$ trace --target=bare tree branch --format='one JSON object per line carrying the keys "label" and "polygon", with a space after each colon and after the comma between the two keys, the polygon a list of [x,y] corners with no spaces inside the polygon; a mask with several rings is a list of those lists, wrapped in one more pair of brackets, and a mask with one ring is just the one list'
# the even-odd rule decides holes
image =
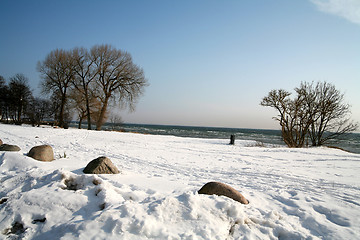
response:
{"label": "bare tree branch", "polygon": [[350,105],[343,103],[344,95],[337,90],[334,85],[324,82],[319,82],[315,85],[312,83],[302,82],[299,88],[295,88],[296,96],[292,101],[289,97],[290,93],[283,90],[271,90],[268,95],[262,99],[260,105],[265,106],[272,107],[276,109],[279,115],[273,119],[278,120],[281,127],[283,140],[290,147],[302,147],[308,143],[306,141],[309,136],[313,146],[319,146],[324,144],[330,140],[351,132],[358,128],[358,124],[351,121],[349,117],[350,113]]}

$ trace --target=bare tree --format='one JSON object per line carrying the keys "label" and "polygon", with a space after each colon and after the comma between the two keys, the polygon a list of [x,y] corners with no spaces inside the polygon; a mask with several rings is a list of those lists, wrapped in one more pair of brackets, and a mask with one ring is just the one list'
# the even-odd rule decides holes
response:
{"label": "bare tree", "polygon": [[[79,121],[78,128],[81,129],[81,126],[83,121],[87,116],[86,106],[85,101],[82,94],[78,94],[80,93],[76,90],[72,89],[70,92],[69,97],[71,100],[71,104],[70,102],[71,108],[75,109],[76,113],[77,113],[78,121]],[[88,130],[91,130],[91,126],[90,129]]]}
{"label": "bare tree", "polygon": [[113,100],[123,106],[127,106],[130,110],[134,109],[137,98],[143,93],[144,88],[147,84],[143,71],[140,67],[133,63],[132,59],[129,53],[116,49],[109,45],[96,45],[91,50],[91,55],[95,62],[97,76],[96,80],[96,84],[99,91],[98,97],[102,104],[96,124],[96,129],[100,130],[102,125],[106,120],[105,116],[106,116],[108,106],[110,101]]}
{"label": "bare tree", "polygon": [[303,147],[305,143],[305,138],[307,131],[308,125],[303,121],[306,115],[302,106],[302,99],[299,97],[293,100],[288,97],[292,94],[291,93],[282,89],[278,90],[273,90],[269,92],[268,96],[263,98],[260,104],[263,106],[267,106],[275,108],[278,112],[278,116],[273,118],[278,121],[281,127],[282,133],[282,137],[285,143],[290,147]]}
{"label": "bare tree", "polygon": [[46,118],[51,118],[53,114],[52,108],[52,104],[49,100],[38,98],[32,98],[27,109],[26,114],[30,121],[30,122],[33,126],[38,125],[40,125],[45,119]]}
{"label": "bare tree", "polygon": [[28,79],[22,74],[16,74],[14,77],[10,78],[9,89],[10,97],[10,101],[9,103],[11,107],[13,121],[18,124],[22,124],[22,117],[24,112],[32,97],[32,93],[28,84]]}
{"label": "bare tree", "polygon": [[310,85],[310,87],[314,96],[314,101],[312,102],[316,111],[314,114],[314,121],[310,124],[309,135],[313,146],[320,146],[332,139],[336,139],[345,134],[354,131],[358,128],[358,124],[351,121],[350,116],[351,112],[350,109],[350,105],[344,102],[344,95],[331,84],[326,82],[318,82],[316,86]]}
{"label": "bare tree", "polygon": [[112,114],[111,112],[109,119],[110,117],[111,129],[114,130],[118,130],[118,129],[122,124],[123,126],[123,121],[121,116],[117,113],[112,112]]}
{"label": "bare tree", "polygon": [[284,90],[273,90],[269,92],[267,96],[262,99],[260,105],[272,107],[276,109],[279,115],[273,119],[278,120],[281,127],[283,141],[290,147],[302,147],[308,143],[306,141],[309,136],[313,146],[318,146],[322,145],[329,140],[338,137],[343,134],[356,130],[357,124],[351,122],[348,116],[350,114],[349,105],[343,103],[343,96],[340,92],[336,90],[334,86],[325,82],[316,84],[303,82],[299,88],[295,88],[296,96],[294,99],[290,99],[291,93]]}
{"label": "bare tree", "polygon": [[147,83],[142,69],[133,63],[131,57],[128,53],[114,48],[109,45],[99,45],[91,48],[90,52],[83,48],[75,48],[69,52],[61,49],[57,49],[49,53],[44,61],[38,63],[38,70],[42,76],[42,89],[44,93],[50,93],[54,101],[54,106],[58,109],[58,113],[55,114],[55,118],[59,120],[59,125],[63,128],[65,116],[69,115],[66,110],[68,106],[67,102],[71,91],[71,99],[74,101],[81,123],[86,116],[88,124],[88,129],[91,129],[91,124],[92,120],[96,122],[96,129],[100,130],[108,115],[108,110],[110,103],[124,107],[129,107],[130,111],[134,109],[137,99],[142,93]]}
{"label": "bare tree", "polygon": [[45,93],[50,93],[57,95],[60,99],[59,113],[57,115],[60,127],[64,127],[65,111],[68,95],[68,91],[74,79],[74,66],[73,59],[70,52],[60,49],[56,49],[48,54],[44,61],[38,63],[37,69],[41,73],[43,81],[42,82],[42,91]]}
{"label": "bare tree", "polygon": [[91,126],[89,128],[89,123],[91,124],[90,125],[95,121],[100,109],[101,105],[98,98],[93,94],[93,91],[89,91],[88,95],[87,96],[87,100],[85,99],[85,95],[82,91],[84,90],[80,88],[76,89],[72,89],[70,92],[69,97],[72,101],[71,102],[71,108],[75,109],[79,122],[78,128],[80,129],[84,120],[87,119],[88,129],[89,130],[91,130]]}
{"label": "bare tree", "polygon": [[9,98],[10,94],[9,93],[9,89],[3,76],[0,76],[0,106],[1,116],[1,120],[4,121],[8,122],[9,115],[8,117],[9,111]]}
{"label": "bare tree", "polygon": [[72,93],[75,98],[74,94],[80,94],[76,98],[77,107],[79,115],[80,122],[79,127],[83,119],[87,118],[88,130],[91,130],[91,113],[90,106],[92,91],[90,87],[97,73],[94,64],[96,58],[91,57],[87,49],[83,48],[74,48],[72,51],[72,59],[73,57],[75,76],[74,87],[77,91]]}

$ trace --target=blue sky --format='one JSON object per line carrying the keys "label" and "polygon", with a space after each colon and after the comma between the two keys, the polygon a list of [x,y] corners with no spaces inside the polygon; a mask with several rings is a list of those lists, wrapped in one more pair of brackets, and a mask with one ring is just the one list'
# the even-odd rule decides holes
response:
{"label": "blue sky", "polygon": [[43,60],[48,53],[57,48],[69,49],[79,46],[89,48],[97,44],[110,44],[119,49],[126,50],[132,55],[134,62],[142,67],[150,84],[139,101],[135,112],[130,113],[123,109],[121,114],[125,122],[139,123],[254,128],[279,129],[278,124],[271,118],[277,114],[273,109],[260,106],[260,101],[270,90],[282,88],[291,90],[298,86],[301,81],[326,81],[332,83],[345,94],[346,101],[352,105],[353,120],[360,121],[360,0],[259,0],[225,1],[202,0],[188,1],[162,0],[124,1],[20,1],[1,0],[0,5],[0,75],[8,78],[18,73],[23,73],[29,78],[31,87],[39,94],[40,75],[36,70],[37,62]]}

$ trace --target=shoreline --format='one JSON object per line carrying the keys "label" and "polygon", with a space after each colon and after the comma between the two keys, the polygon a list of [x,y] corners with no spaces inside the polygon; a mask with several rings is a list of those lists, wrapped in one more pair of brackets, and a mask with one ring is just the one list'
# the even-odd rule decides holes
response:
{"label": "shoreline", "polygon": [[[148,135],[171,136],[181,137],[188,138],[210,139],[229,140],[230,143],[230,137],[234,132],[227,132],[228,135],[225,137],[198,136],[176,134],[168,133],[163,131],[161,132],[151,132],[151,130],[142,131],[130,130],[126,129],[127,124],[124,125],[120,125],[118,129],[104,128],[106,129],[99,130],[91,129],[93,130],[88,130],[85,128],[81,128],[80,130],[90,131],[99,132],[111,132],[128,133]],[[266,139],[257,139],[253,137],[247,138],[243,136],[238,137],[235,133],[236,137],[235,143],[237,140],[252,141],[252,146],[277,147],[287,147],[283,141],[278,138],[276,143]],[[329,144],[315,147],[311,146],[306,146],[302,149],[311,149],[320,147],[324,147],[332,149],[336,149],[341,150],[345,152],[356,154],[360,154],[360,148],[357,152],[355,148],[346,149],[346,146],[336,146],[336,144]],[[80,129],[74,125],[71,125],[67,128],[61,128],[57,126],[46,125],[34,126],[27,124],[18,125],[12,124],[0,123],[5,125],[24,126],[37,128],[38,127],[60,129]],[[194,128],[197,129],[210,130],[208,131],[216,130],[221,131],[223,128],[196,127],[182,126],[173,126],[181,129],[190,129]],[[152,126],[156,126],[156,129],[161,129],[161,127],[165,127],[168,129],[172,129],[172,125],[146,125],[130,124],[130,126],[141,127],[145,126],[148,128]],[[223,129],[230,130],[242,130],[249,131],[253,133],[257,131],[264,131],[260,129],[239,129],[225,128]],[[265,133],[269,131],[274,132],[280,132],[280,130],[265,130]],[[356,136],[360,139],[360,134],[352,133]]]}

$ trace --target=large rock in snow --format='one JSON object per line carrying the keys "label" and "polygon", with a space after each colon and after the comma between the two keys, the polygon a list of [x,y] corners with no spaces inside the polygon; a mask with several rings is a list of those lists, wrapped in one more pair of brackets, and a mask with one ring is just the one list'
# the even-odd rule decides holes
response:
{"label": "large rock in snow", "polygon": [[83,172],[87,174],[117,174],[121,172],[117,169],[117,168],[111,161],[109,158],[105,157],[100,157],[96,159],[95,159],[88,163],[88,165],[84,168]]}
{"label": "large rock in snow", "polygon": [[54,156],[53,149],[50,145],[39,145],[41,146],[36,146],[31,149],[28,154],[28,156],[40,161],[52,161],[54,160]]}
{"label": "large rock in snow", "polygon": [[4,144],[0,145],[0,151],[19,151],[21,150],[20,147],[19,147],[15,145]]}
{"label": "large rock in snow", "polygon": [[2,146],[3,142],[0,138],[0,146],[1,144]]}
{"label": "large rock in snow", "polygon": [[247,204],[249,203],[247,199],[239,192],[230,186],[223,183],[217,182],[209,182],[204,185],[198,192],[200,194],[214,195],[213,194],[220,196],[225,196],[230,198],[243,204]]}

